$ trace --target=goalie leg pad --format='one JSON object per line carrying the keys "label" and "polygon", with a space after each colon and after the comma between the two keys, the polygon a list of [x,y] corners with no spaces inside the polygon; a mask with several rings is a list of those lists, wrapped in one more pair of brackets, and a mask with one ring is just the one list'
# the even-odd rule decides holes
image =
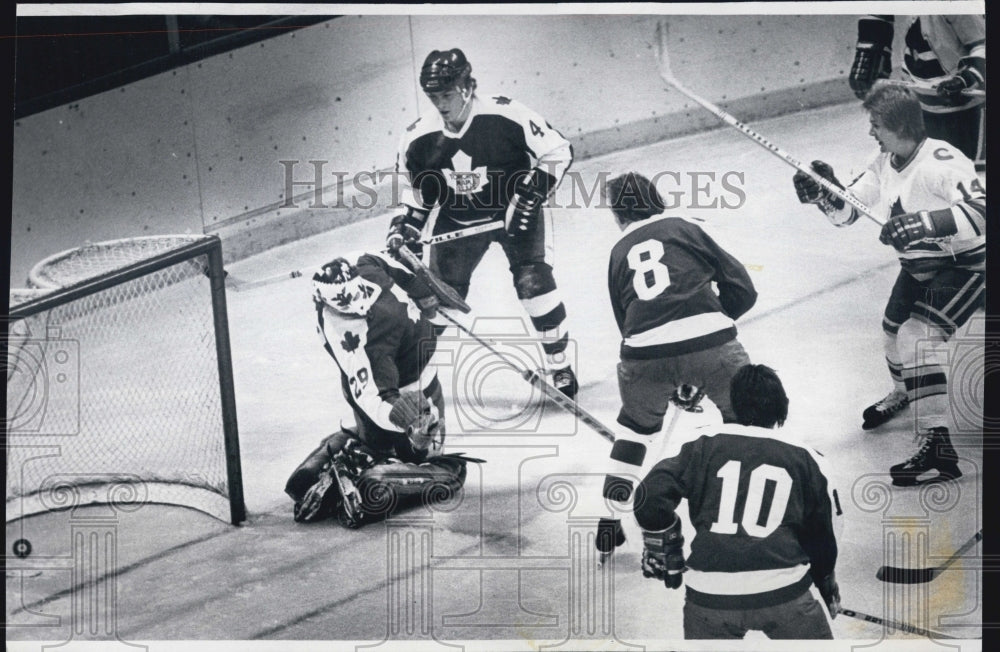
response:
{"label": "goalie leg pad", "polygon": [[285,491],[287,495],[297,502],[302,500],[311,487],[318,481],[323,470],[353,435],[349,432],[342,430],[323,439],[318,447],[312,451],[294,471],[286,482]]}
{"label": "goalie leg pad", "polygon": [[387,514],[397,507],[420,502],[427,504],[450,499],[463,487],[466,477],[466,460],[458,456],[440,455],[420,464],[410,463],[394,460],[374,466],[362,473],[358,485],[365,512],[371,514]]}

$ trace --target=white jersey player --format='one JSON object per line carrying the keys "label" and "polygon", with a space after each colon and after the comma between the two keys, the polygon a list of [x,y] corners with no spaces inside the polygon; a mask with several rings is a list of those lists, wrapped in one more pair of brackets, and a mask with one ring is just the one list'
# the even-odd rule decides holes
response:
{"label": "white jersey player", "polygon": [[[896,248],[902,266],[885,310],[883,324],[886,361],[895,387],[890,394],[864,411],[863,429],[875,428],[892,418],[909,404],[918,403],[916,428],[925,442],[914,457],[890,468],[894,484],[903,486],[958,478],[962,474],[947,430],[948,394],[946,369],[938,354],[918,356],[918,343],[947,341],[984,303],[986,222],[985,193],[971,161],[951,144],[926,137],[919,103],[909,88],[877,83],[863,103],[870,115],[871,133],[881,148],[865,171],[846,188],[885,221],[879,240]],[[822,188],[810,177],[800,172],[794,178],[800,201],[817,204],[836,226],[852,224],[860,216],[854,208]],[[812,166],[816,172],[840,186],[830,166],[817,160]],[[930,470],[938,470],[937,476],[923,477]]]}

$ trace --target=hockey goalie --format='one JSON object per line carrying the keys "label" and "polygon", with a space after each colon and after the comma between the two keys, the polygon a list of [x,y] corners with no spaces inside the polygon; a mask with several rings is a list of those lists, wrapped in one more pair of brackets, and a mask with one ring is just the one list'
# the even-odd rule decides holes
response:
{"label": "hockey goalie", "polygon": [[432,290],[398,261],[378,253],[361,253],[335,258],[312,276],[313,296],[322,344],[339,368],[344,396],[353,409],[356,425],[343,427],[323,440],[293,472],[284,489],[294,502],[294,520],[307,523],[335,515],[343,525],[353,528],[389,514],[396,508],[452,498],[464,485],[467,462],[479,460],[445,452],[444,396],[433,365],[428,364],[436,348],[435,326],[430,322],[439,304]]}

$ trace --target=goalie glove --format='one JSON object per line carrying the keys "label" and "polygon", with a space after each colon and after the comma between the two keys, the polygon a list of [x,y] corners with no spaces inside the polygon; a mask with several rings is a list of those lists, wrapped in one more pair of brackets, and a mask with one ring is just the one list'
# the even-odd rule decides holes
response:
{"label": "goalie glove", "polygon": [[[797,171],[793,178],[794,185],[800,202],[816,204],[826,215],[844,209],[845,201],[824,188],[811,176],[801,171]],[[831,166],[825,162],[817,160],[812,162],[811,167],[816,174],[825,179],[839,188],[844,189],[843,185],[837,179]]]}
{"label": "goalie glove", "polygon": [[951,208],[932,211],[922,211],[894,216],[887,221],[882,227],[879,238],[880,242],[887,245],[891,244],[897,251],[903,251],[911,244],[928,238],[941,238],[953,235],[958,231]]}
{"label": "goalie glove", "polygon": [[386,247],[389,252],[394,253],[402,246],[407,246],[419,258],[422,254],[422,245],[420,241],[424,225],[429,213],[412,207],[407,207],[407,213],[395,216],[391,221],[386,240]]}
{"label": "goalie glove", "polygon": [[855,57],[849,75],[849,85],[858,99],[864,99],[876,80],[889,78],[892,69],[891,58],[891,48],[894,28],[892,16],[868,16],[858,21],[858,36]]}
{"label": "goalie glove", "polygon": [[519,177],[516,182],[513,195],[505,214],[505,230],[509,236],[514,237],[531,234],[535,229],[541,213],[542,206],[548,195],[549,190],[554,187],[556,182],[555,178],[538,168],[534,168],[525,175]]}
{"label": "goalie glove", "polygon": [[677,589],[681,587],[683,580],[682,573],[686,570],[685,559],[683,553],[684,538],[682,532],[682,525],[680,517],[675,513],[673,522],[667,529],[656,531],[642,529],[644,547],[641,562],[643,577],[661,579],[669,589]]}
{"label": "goalie glove", "polygon": [[414,391],[401,393],[395,402],[388,419],[405,433],[414,451],[440,450],[443,443],[440,423],[436,409],[422,393]]}

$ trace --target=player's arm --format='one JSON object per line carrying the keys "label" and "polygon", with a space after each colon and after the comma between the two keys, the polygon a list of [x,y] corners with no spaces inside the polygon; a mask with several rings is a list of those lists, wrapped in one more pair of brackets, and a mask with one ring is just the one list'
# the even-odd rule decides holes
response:
{"label": "player's arm", "polygon": [[430,212],[441,197],[424,197],[420,189],[421,175],[425,174],[414,157],[412,134],[420,122],[419,120],[408,127],[397,154],[395,169],[395,180],[399,194],[399,200],[402,205],[402,212],[392,218],[386,240],[386,248],[393,253],[405,244],[419,258],[422,254],[421,236]]}
{"label": "player's arm", "polygon": [[982,236],[986,234],[986,193],[971,165],[942,166],[934,170],[938,176],[925,180],[932,188],[932,193],[944,200],[953,204],[949,207],[935,210],[925,210],[895,216],[888,220],[881,230],[880,241],[901,251],[911,244],[925,240],[955,239],[962,240]]}
{"label": "player's arm", "polygon": [[[815,204],[833,225],[839,227],[849,226],[861,218],[861,213],[843,199],[825,189],[809,175],[799,171],[792,178],[800,202]],[[857,177],[846,187],[837,179],[832,166],[822,161],[812,161],[811,168],[815,173],[859,200],[863,204],[871,206],[877,201],[880,190],[880,184],[877,165],[878,157],[874,156],[871,160],[864,172]]]}
{"label": "player's arm", "polygon": [[838,492],[832,482],[828,464],[823,456],[811,450],[810,471],[804,475],[803,482],[807,495],[806,508],[799,534],[799,543],[810,559],[810,573],[830,612],[831,617],[835,617],[839,609],[840,595],[835,573],[838,550],[837,542],[843,529],[843,513]]}
{"label": "player's arm", "polygon": [[680,500],[687,495],[687,486],[690,481],[692,443],[687,443],[682,446],[678,455],[657,463],[637,487],[634,500],[634,514],[642,531],[644,547],[641,562],[643,575],[648,578],[662,579],[668,588],[677,589],[682,585],[682,574],[686,568],[683,548],[684,544],[681,519],[676,513],[676,507]]}
{"label": "player's arm", "polygon": [[526,148],[535,162],[533,168],[517,178],[510,204],[505,214],[506,231],[513,236],[530,233],[539,219],[542,206],[561,181],[573,160],[572,146],[566,138],[549,124],[538,114],[517,102],[508,101],[506,110],[509,117],[517,122],[522,130]]}
{"label": "player's arm", "polygon": [[975,88],[981,89],[985,87],[986,52],[985,19],[984,15],[952,15],[945,18],[955,31],[955,35],[963,45],[965,53],[959,60],[955,71],[952,76],[938,84],[937,91],[939,95],[956,97],[966,89]]}
{"label": "player's arm", "polygon": [[720,302],[726,315],[735,321],[752,308],[757,298],[757,293],[745,265],[718,245],[711,237],[697,226],[689,225],[690,230],[699,238],[703,252],[714,268],[713,281],[717,284]]}
{"label": "player's arm", "polygon": [[390,256],[376,252],[362,254],[357,260],[357,266],[360,273],[370,273],[363,270],[378,270],[374,273],[386,275],[393,283],[399,285],[416,304],[427,318],[431,318],[441,303],[432,288],[425,281],[414,274],[407,266]]}
{"label": "player's arm", "polygon": [[624,329],[626,313],[626,307],[624,304],[624,299],[623,284],[619,278],[620,270],[616,270],[616,267],[620,267],[620,263],[617,264],[616,257],[613,252],[609,262],[608,279],[608,287],[610,302],[615,319],[620,332],[624,333]]}

